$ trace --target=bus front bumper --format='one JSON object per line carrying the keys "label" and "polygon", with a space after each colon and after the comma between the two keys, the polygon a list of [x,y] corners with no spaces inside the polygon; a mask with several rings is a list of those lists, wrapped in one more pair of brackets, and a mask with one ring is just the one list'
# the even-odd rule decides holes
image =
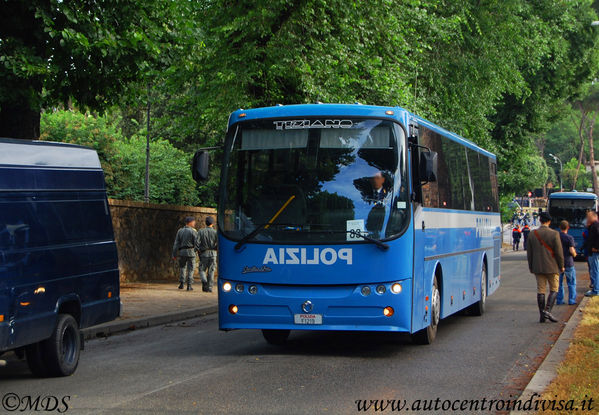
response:
{"label": "bus front bumper", "polygon": [[[245,329],[335,330],[350,331],[377,331],[410,332],[412,288],[411,279],[393,281],[346,285],[309,286],[265,284],[242,282],[220,279],[218,284],[219,292],[219,326],[220,330]],[[400,292],[393,292],[392,288],[394,284],[400,284]]]}

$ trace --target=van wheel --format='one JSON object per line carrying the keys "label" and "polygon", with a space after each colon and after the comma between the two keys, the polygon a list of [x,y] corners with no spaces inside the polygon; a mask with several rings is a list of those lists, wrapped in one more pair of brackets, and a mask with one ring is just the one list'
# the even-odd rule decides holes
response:
{"label": "van wheel", "polygon": [[49,376],[59,377],[71,375],[77,369],[80,354],[81,344],[80,334],[78,325],[74,317],[68,314],[59,314],[56,327],[50,338],[42,342],[42,350],[48,369]]}
{"label": "van wheel", "polygon": [[290,330],[269,330],[266,329],[262,330],[263,337],[264,337],[268,344],[280,346],[285,344],[290,334]]}
{"label": "van wheel", "polygon": [[435,340],[440,319],[441,297],[438,287],[437,277],[435,276],[433,283],[433,286],[431,294],[431,305],[430,309],[431,315],[431,321],[429,326],[411,335],[414,343],[424,345],[431,344]]}
{"label": "van wheel", "polygon": [[40,377],[47,377],[49,373],[46,365],[42,357],[42,351],[41,342],[26,346],[25,351],[26,358],[28,366],[30,370],[35,376]]}
{"label": "van wheel", "polygon": [[481,273],[481,285],[480,287],[481,299],[477,302],[471,305],[468,310],[472,315],[477,316],[482,316],[485,311],[487,292],[487,272],[486,265],[483,264],[483,267]]}

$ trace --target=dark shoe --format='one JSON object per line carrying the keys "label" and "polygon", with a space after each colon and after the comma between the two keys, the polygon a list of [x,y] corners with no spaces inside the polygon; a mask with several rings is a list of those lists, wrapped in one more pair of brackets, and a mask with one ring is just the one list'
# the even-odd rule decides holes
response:
{"label": "dark shoe", "polygon": [[187,287],[187,291],[192,291],[193,289],[193,288],[190,283],[189,285],[188,283]]}
{"label": "dark shoe", "polygon": [[544,323],[546,319],[545,312],[545,294],[537,294],[537,301],[540,314],[540,323]]}
{"label": "dark shoe", "polygon": [[558,321],[551,313],[551,311],[555,303],[555,301],[557,297],[557,293],[555,292],[550,292],[550,293],[547,299],[547,302],[544,313],[546,318],[552,322],[558,322]]}
{"label": "dark shoe", "polygon": [[586,297],[593,297],[599,295],[599,294],[596,293],[592,290],[587,291],[584,295]]}
{"label": "dark shoe", "polygon": [[183,289],[184,288],[184,284],[181,282],[178,287],[178,289]]}
{"label": "dark shoe", "polygon": [[212,287],[210,287],[205,291],[210,293],[214,292],[213,291]]}

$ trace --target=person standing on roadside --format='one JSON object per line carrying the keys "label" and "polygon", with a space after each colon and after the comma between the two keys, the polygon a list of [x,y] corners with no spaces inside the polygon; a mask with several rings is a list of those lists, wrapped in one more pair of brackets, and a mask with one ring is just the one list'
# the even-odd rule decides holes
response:
{"label": "person standing on roadside", "polygon": [[[551,312],[556,300],[559,288],[559,274],[565,271],[563,251],[560,237],[558,232],[549,228],[551,221],[551,217],[548,213],[544,212],[539,215],[541,225],[538,229],[534,230],[528,242],[527,257],[530,272],[536,275],[537,287],[537,302],[540,315],[540,322],[544,323],[547,319],[553,322],[559,321],[551,314]],[[549,285],[549,294],[546,301],[546,293],[547,285]]]}
{"label": "person standing on roadside", "polygon": [[[584,229],[582,233],[583,243],[583,253],[586,260],[587,266],[588,271],[590,276],[590,262],[591,256],[587,241],[588,237],[588,224],[586,224],[586,218],[585,221]],[[588,289],[592,290],[593,288],[592,280],[590,283],[590,288]]]}
{"label": "person standing on roadside", "polygon": [[586,247],[589,253],[589,262],[591,285],[593,288],[586,292],[585,296],[590,297],[599,295],[598,279],[599,275],[599,224],[597,212],[593,211],[589,211],[587,214],[588,235],[586,241]]}
{"label": "person standing on roadside", "polygon": [[216,229],[214,227],[215,220],[212,216],[208,216],[205,221],[206,227],[201,229],[198,231],[197,248],[200,253],[200,263],[199,270],[202,283],[202,290],[205,292],[212,292],[214,280],[214,276],[216,268],[218,237]]}
{"label": "person standing on roadside", "polygon": [[523,239],[523,249],[526,250],[527,248],[527,243],[529,235],[531,230],[528,224],[527,224],[523,227],[522,231]]}
{"label": "person standing on roadside", "polygon": [[559,288],[556,302],[558,305],[565,304],[564,297],[564,276],[568,287],[568,304],[572,305],[576,304],[576,271],[574,265],[574,258],[577,256],[575,247],[576,245],[572,236],[568,235],[569,224],[565,219],[559,223],[560,233],[560,240],[561,240],[564,257],[564,263],[565,271],[559,274]]}
{"label": "person standing on roadside", "polygon": [[520,241],[522,234],[519,225],[516,225],[513,229],[512,233],[513,243],[513,250],[518,252],[519,248]]}
{"label": "person standing on roadside", "polygon": [[193,290],[192,286],[194,281],[193,277],[195,266],[195,260],[196,258],[195,249],[197,241],[197,232],[195,228],[195,218],[191,217],[185,217],[185,226],[178,230],[173,247],[172,257],[179,262],[179,284],[178,289],[183,289],[186,282],[187,284],[187,290],[189,291]]}

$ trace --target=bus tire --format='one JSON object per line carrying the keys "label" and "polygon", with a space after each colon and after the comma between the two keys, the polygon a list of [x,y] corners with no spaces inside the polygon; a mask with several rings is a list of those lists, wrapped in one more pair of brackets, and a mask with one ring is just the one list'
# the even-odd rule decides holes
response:
{"label": "bus tire", "polygon": [[49,372],[42,355],[42,351],[41,342],[26,346],[25,350],[25,354],[28,366],[33,375],[37,377],[47,377]]}
{"label": "bus tire", "polygon": [[290,334],[290,330],[281,330],[263,329],[262,332],[264,338],[269,344],[274,345],[280,346],[285,344]]}
{"label": "bus tire", "polygon": [[81,347],[81,339],[78,325],[74,317],[69,314],[59,314],[57,324],[50,338],[46,340],[42,343],[42,350],[48,369],[49,376],[57,377],[68,376],[75,372],[78,365]]}
{"label": "bus tire", "polygon": [[435,340],[440,319],[441,296],[438,287],[437,276],[435,276],[433,283],[433,287],[431,295],[431,321],[429,326],[412,334],[412,339],[415,344],[426,345],[431,344]]}
{"label": "bus tire", "polygon": [[468,310],[471,315],[477,316],[481,316],[484,314],[486,306],[487,288],[487,267],[483,262],[483,267],[481,273],[481,283],[480,287],[481,299],[469,307]]}

